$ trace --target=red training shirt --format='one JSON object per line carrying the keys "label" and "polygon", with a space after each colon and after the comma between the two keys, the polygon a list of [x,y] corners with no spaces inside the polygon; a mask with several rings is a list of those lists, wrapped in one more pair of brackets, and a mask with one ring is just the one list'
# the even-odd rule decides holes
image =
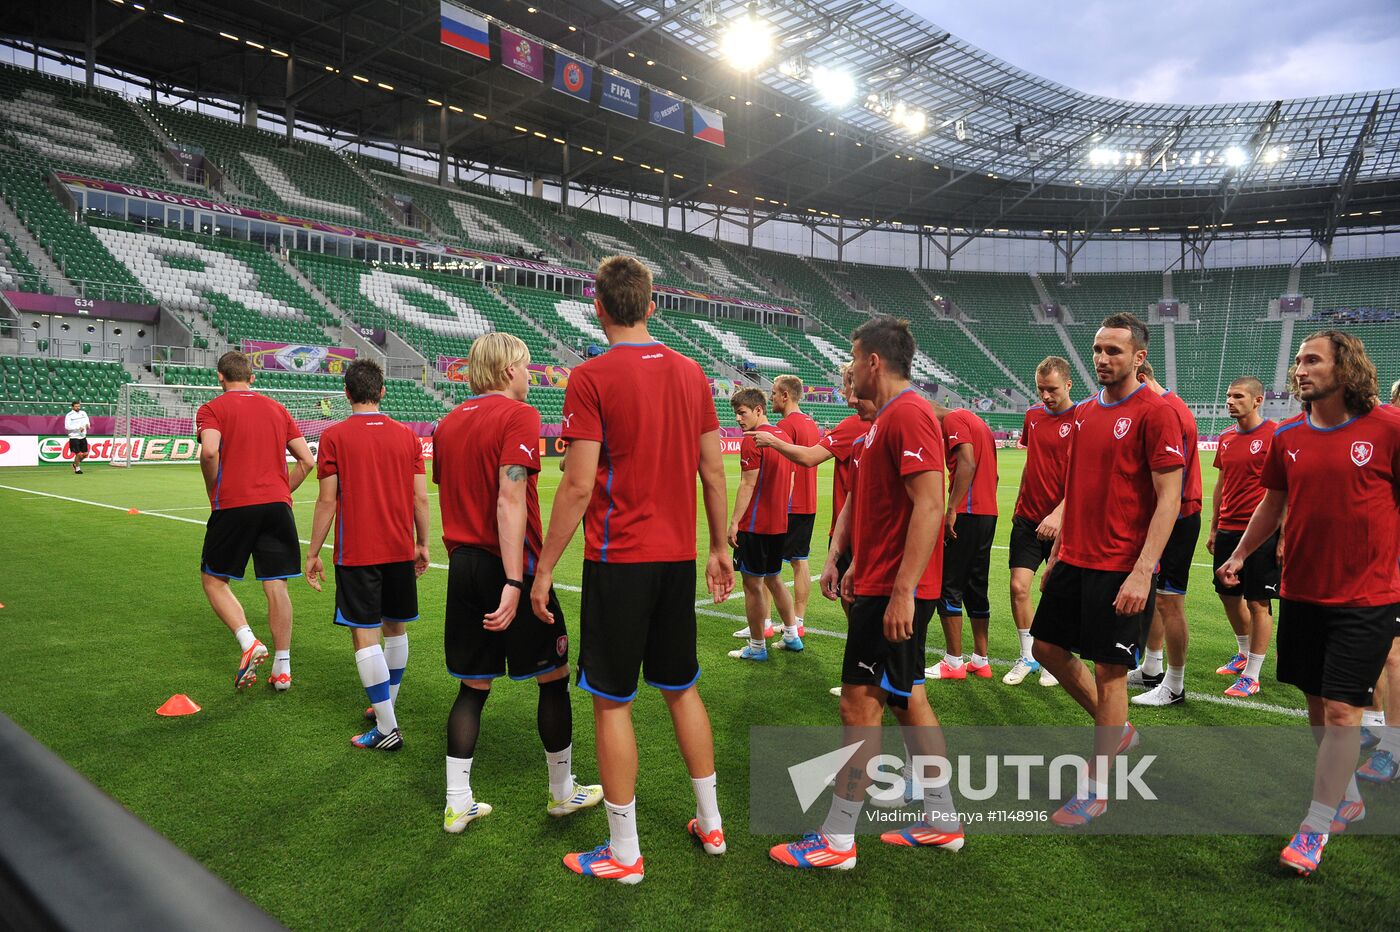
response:
{"label": "red training shirt", "polygon": [[592,561],[622,563],[694,561],[696,554],[696,480],[699,468],[701,436],[719,429],[710,386],[699,364],[656,341],[642,344],[620,343],[571,370],[562,416],[564,439],[598,441],[602,446],[594,491],[585,516],[585,558]]}
{"label": "red training shirt", "polygon": [[[854,562],[854,591],[857,596],[890,596],[904,553],[913,506],[904,486],[904,478],[922,472],[943,472],[943,441],[939,423],[928,403],[911,388],[902,392],[884,406],[869,429],[859,463],[860,474],[855,486]],[[939,597],[942,582],[943,536],[941,528],[936,528],[933,553],[916,586],[915,598],[932,599]]]}
{"label": "red training shirt", "polygon": [[337,475],[337,506],[334,563],[345,566],[360,566],[413,561],[416,538],[414,515],[414,476],[425,474],[422,445],[410,429],[380,412],[357,413],[323,431],[318,447],[318,479]]}
{"label": "red training shirt", "polygon": [[[756,534],[785,534],[788,527],[788,507],[792,493],[795,465],[772,448],[759,449],[752,439],[746,436],[741,443],[740,462],[742,471],[758,471],[757,483],[749,503],[739,522],[739,531]],[[789,441],[789,435],[769,423],[756,428],[757,432],[770,433],[778,440]]]}
{"label": "red training shirt", "polygon": [[1187,406],[1175,392],[1168,390],[1162,397],[1176,413],[1181,426],[1182,452],[1185,463],[1185,471],[1183,476],[1182,499],[1179,517],[1187,517],[1200,513],[1202,509],[1202,482],[1198,443],[1198,434],[1197,425],[1193,415]]}
{"label": "red training shirt", "polygon": [[946,446],[946,458],[950,488],[957,472],[956,448],[966,444],[971,445],[976,468],[970,488],[962,501],[947,503],[961,513],[994,516],[998,514],[997,490],[998,479],[995,438],[987,424],[973,413],[964,409],[956,409],[946,415],[941,426]]}
{"label": "red training shirt", "polygon": [[1400,551],[1400,420],[1374,410],[1331,429],[1315,428],[1302,413],[1277,426],[1262,472],[1264,488],[1287,492],[1287,515],[1284,525],[1285,554],[1280,593],[1283,598],[1323,605],[1376,606],[1400,603],[1400,568],[1396,556]]}
{"label": "red training shirt", "polygon": [[1143,384],[1126,398],[1116,403],[1105,403],[1102,393],[1079,404],[1074,411],[1076,429],[1066,480],[1066,505],[1058,559],[1082,568],[1130,573],[1142,551],[1156,504],[1153,471],[1184,468],[1180,422],[1168,403]]}
{"label": "red training shirt", "polygon": [[501,466],[521,466],[528,471],[526,494],[527,515],[524,542],[524,573],[533,576],[542,544],[542,529],[537,488],[541,419],[538,409],[501,394],[491,393],[466,399],[439,421],[434,431],[433,481],[438,485],[444,543],[449,553],[461,546],[475,547],[500,556],[497,514]]}
{"label": "red training shirt", "polygon": [[1074,435],[1074,413],[1077,403],[1057,414],[1042,404],[1028,410],[1024,418],[1021,443],[1028,451],[1014,515],[1030,521],[1038,526],[1064,498],[1065,476]]}
{"label": "red training shirt", "polygon": [[846,417],[821,439],[820,444],[831,452],[834,462],[832,486],[832,512],[830,536],[852,484],[850,476],[853,445],[858,439],[862,439],[869,427],[855,414]]}
{"label": "red training shirt", "polygon": [[[793,514],[816,514],[817,486],[816,467],[794,466],[791,494],[788,511]],[[817,445],[822,437],[814,419],[799,411],[784,416],[776,426],[790,438],[792,443],[799,446],[808,447]]]}
{"label": "red training shirt", "polygon": [[195,420],[196,439],[207,429],[219,430],[221,437],[218,476],[210,500],[213,511],[277,502],[292,503],[286,453],[288,444],[303,434],[288,411],[278,402],[251,390],[224,391],[198,408]]}
{"label": "red training shirt", "polygon": [[1229,428],[1221,434],[1213,462],[1214,467],[1220,471],[1218,481],[1221,492],[1217,522],[1217,529],[1236,532],[1245,530],[1254,511],[1265,495],[1261,475],[1273,435],[1278,425],[1270,419],[1266,419],[1250,431],[1242,432],[1237,426]]}

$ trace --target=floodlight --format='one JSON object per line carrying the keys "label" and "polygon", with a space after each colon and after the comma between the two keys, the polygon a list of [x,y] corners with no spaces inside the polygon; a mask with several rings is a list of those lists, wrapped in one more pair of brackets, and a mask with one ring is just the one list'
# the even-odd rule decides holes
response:
{"label": "floodlight", "polygon": [[761,66],[774,52],[774,40],[773,27],[768,23],[748,12],[732,21],[723,34],[721,41],[721,51],[732,67],[740,71],[751,71]]}
{"label": "floodlight", "polygon": [[1248,159],[1246,152],[1238,146],[1232,146],[1227,148],[1224,154],[1224,159],[1227,165],[1231,167],[1238,167],[1243,165]]}
{"label": "floodlight", "polygon": [[812,85],[826,104],[838,109],[845,109],[856,96],[856,83],[852,75],[845,71],[818,67],[811,70]]}

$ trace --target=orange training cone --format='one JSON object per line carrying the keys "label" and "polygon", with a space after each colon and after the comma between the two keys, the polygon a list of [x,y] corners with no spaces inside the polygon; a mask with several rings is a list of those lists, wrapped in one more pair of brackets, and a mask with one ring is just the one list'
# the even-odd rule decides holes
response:
{"label": "orange training cone", "polygon": [[130,515],[136,515],[140,513],[138,509],[134,508],[131,508],[126,512]]}
{"label": "orange training cone", "polygon": [[156,710],[156,714],[169,717],[189,715],[201,711],[201,707],[195,703],[186,694],[175,694]]}

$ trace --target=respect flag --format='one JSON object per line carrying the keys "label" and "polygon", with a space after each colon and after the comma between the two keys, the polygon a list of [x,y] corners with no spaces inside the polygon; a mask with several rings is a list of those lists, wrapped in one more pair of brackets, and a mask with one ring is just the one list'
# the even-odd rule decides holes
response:
{"label": "respect flag", "polygon": [[679,98],[673,97],[653,88],[650,92],[650,123],[683,134],[685,130],[684,113],[684,104]]}
{"label": "respect flag", "polygon": [[490,60],[489,33],[488,23],[483,17],[460,8],[444,0],[440,0],[440,39],[441,43],[478,57]]}
{"label": "respect flag", "polygon": [[725,146],[723,115],[716,111],[708,109],[697,104],[692,104],[693,126],[692,135],[696,138],[721,147]]}
{"label": "respect flag", "polygon": [[591,65],[560,52],[555,52],[555,62],[553,86],[555,90],[575,98],[586,101],[590,99],[593,69]]}

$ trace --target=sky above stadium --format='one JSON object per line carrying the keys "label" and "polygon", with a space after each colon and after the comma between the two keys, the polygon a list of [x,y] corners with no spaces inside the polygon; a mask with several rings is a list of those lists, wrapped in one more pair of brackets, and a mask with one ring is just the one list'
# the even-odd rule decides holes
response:
{"label": "sky above stadium", "polygon": [[961,38],[1021,68],[1084,92],[1138,101],[1198,104],[1316,96],[1400,87],[1400,3],[1395,0],[1329,0],[1323,3],[1280,0],[1094,0],[1063,5],[1039,0],[991,0],[982,4],[955,0],[901,0],[910,9]]}

